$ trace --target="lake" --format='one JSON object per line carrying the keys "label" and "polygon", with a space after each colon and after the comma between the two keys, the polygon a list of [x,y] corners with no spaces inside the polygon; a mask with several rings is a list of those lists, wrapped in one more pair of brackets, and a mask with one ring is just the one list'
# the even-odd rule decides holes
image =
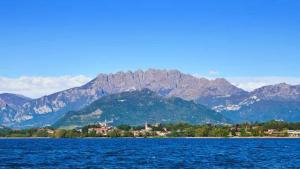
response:
{"label": "lake", "polygon": [[300,168],[300,139],[193,139],[184,138],[168,139],[129,139],[124,138],[120,139],[0,139],[0,168],[132,168],[173,168],[177,169],[186,168],[284,168]]}

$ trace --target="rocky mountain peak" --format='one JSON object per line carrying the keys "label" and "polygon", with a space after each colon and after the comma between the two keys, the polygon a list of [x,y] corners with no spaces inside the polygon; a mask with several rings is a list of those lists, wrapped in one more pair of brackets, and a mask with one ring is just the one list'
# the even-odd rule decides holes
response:
{"label": "rocky mountain peak", "polygon": [[288,87],[292,86],[286,83],[278,83],[280,84],[276,84],[273,86],[284,87]]}
{"label": "rocky mountain peak", "polygon": [[114,74],[101,74],[95,79],[87,85],[91,88],[95,88],[100,89],[108,93],[117,93],[126,91],[131,90],[140,90],[146,88],[167,96],[174,96],[179,97],[190,100],[196,99],[202,96],[207,96],[226,95],[235,93],[244,92],[243,90],[238,88],[234,86],[224,79],[220,79],[210,80],[203,78],[198,78],[191,75],[182,73],[177,70],[167,70],[153,69],[149,69],[145,71],[140,70],[133,72],[118,72]]}

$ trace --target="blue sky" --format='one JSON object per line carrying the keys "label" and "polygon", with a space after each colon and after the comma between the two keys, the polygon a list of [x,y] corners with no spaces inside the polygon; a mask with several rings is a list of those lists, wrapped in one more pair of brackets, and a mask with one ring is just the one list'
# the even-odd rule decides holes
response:
{"label": "blue sky", "polygon": [[214,76],[229,77],[300,77],[300,1],[296,0],[206,0],[126,0],[88,0],[53,0],[49,1],[31,0],[1,0],[0,5],[0,55],[1,61],[0,76],[8,78],[18,78],[22,76],[38,77],[76,76],[81,75],[93,77],[102,72],[107,73],[122,70],[131,70],[153,68],[179,69],[183,72],[207,76],[212,72]]}

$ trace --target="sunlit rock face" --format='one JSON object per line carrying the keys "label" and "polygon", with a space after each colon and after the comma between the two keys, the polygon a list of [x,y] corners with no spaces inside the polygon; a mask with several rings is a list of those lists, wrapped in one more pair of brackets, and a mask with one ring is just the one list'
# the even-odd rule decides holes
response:
{"label": "sunlit rock face", "polygon": [[95,89],[101,89],[109,93],[118,93],[130,90],[140,90],[146,88],[156,92],[165,96],[174,96],[189,100],[193,100],[203,96],[220,96],[236,94],[244,91],[232,85],[224,79],[209,80],[202,78],[197,78],[188,74],[184,74],[176,70],[159,70],[151,69],[146,71],[126,72],[118,72],[120,73],[105,75],[107,74],[101,74],[85,86]]}

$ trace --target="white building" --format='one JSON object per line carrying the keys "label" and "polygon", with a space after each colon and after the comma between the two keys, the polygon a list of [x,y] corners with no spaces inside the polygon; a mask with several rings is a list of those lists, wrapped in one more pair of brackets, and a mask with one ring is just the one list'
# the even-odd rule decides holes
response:
{"label": "white building", "polygon": [[287,132],[290,137],[300,137],[300,130],[288,130]]}

